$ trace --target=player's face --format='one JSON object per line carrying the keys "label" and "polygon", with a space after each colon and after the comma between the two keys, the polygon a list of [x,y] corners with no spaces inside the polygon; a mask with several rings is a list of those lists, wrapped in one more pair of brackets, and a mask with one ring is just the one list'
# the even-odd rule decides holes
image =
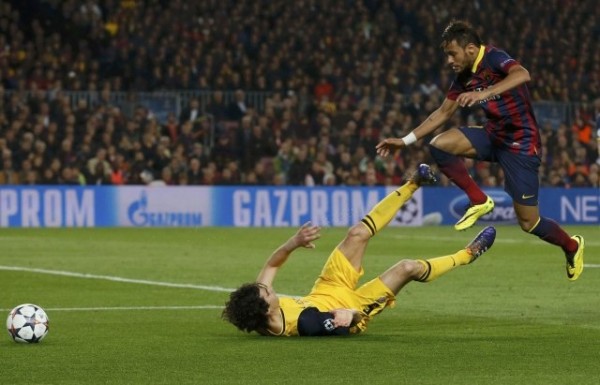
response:
{"label": "player's face", "polygon": [[452,69],[456,73],[460,73],[464,71],[472,65],[472,61],[466,49],[462,47],[454,40],[445,45],[443,49],[446,56],[447,63]]}

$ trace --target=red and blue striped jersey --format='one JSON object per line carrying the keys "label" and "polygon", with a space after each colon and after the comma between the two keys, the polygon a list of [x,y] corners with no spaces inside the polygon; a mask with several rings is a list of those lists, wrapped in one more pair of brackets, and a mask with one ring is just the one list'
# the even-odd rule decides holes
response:
{"label": "red and blue striped jersey", "polygon": [[[507,149],[512,152],[527,155],[541,154],[541,143],[538,126],[534,113],[528,88],[525,83],[516,87],[501,94],[479,102],[485,113],[487,120],[484,127],[490,136],[492,141],[496,145]],[[458,74],[447,93],[447,98],[455,101],[462,92],[481,91],[503,80],[508,74],[509,69],[519,63],[505,52],[493,46],[483,46],[471,70]]]}

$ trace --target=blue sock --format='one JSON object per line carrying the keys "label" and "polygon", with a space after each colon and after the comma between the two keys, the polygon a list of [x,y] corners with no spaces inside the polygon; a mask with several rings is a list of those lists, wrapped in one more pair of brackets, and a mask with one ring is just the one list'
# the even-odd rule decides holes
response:
{"label": "blue sock", "polygon": [[537,236],[541,239],[547,242],[561,247],[567,256],[573,256],[577,250],[578,246],[577,242],[570,237],[556,222],[548,218],[540,217],[538,223],[528,232]]}

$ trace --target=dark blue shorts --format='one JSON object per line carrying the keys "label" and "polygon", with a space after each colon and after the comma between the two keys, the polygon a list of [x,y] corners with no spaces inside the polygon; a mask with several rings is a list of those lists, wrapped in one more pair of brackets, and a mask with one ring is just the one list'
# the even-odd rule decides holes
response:
{"label": "dark blue shorts", "polygon": [[506,149],[495,146],[485,129],[476,127],[461,127],[460,130],[464,134],[474,147],[477,153],[476,159],[486,161],[499,163],[504,172],[505,180],[504,190],[512,197],[513,202],[528,206],[538,206],[539,180],[538,172],[541,162],[540,158],[535,155],[514,154]]}

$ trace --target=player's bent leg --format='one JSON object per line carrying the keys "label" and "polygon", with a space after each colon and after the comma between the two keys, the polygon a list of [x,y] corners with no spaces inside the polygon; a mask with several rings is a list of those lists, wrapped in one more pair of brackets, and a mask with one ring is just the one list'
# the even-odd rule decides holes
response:
{"label": "player's bent leg", "polygon": [[449,178],[453,183],[467,194],[471,205],[464,215],[455,225],[455,230],[465,230],[473,226],[479,218],[493,210],[494,204],[490,197],[485,194],[473,180],[467,170],[461,157],[466,157],[482,159],[491,159],[490,151],[491,143],[488,135],[482,128],[470,127],[462,127],[458,129],[451,129],[435,137],[430,144],[430,153],[435,160],[441,172]]}
{"label": "player's bent leg", "polygon": [[432,147],[453,155],[468,157],[475,157],[477,153],[471,142],[461,130],[456,128],[452,128],[436,136],[431,140],[430,145]]}
{"label": "player's bent leg", "polygon": [[528,206],[516,203],[513,203],[513,205],[518,222],[522,230],[526,232],[530,232],[538,223],[540,219],[539,210],[538,206]]}
{"label": "player's bent leg", "polygon": [[411,281],[416,280],[425,273],[426,267],[422,264],[415,260],[401,260],[382,274],[379,278],[394,294],[397,294],[405,285]]}
{"label": "player's bent leg", "polygon": [[454,254],[425,260],[403,260],[394,265],[380,276],[381,281],[396,295],[409,281],[429,282],[434,280],[444,274],[459,266],[469,264],[475,261],[493,245],[496,235],[495,227],[489,226],[483,230],[463,249]]}
{"label": "player's bent leg", "polygon": [[492,246],[495,240],[496,235],[496,231],[494,227],[488,226],[481,231],[470,243],[466,245],[464,249],[460,250],[454,254],[425,260],[418,261],[425,266],[425,270],[421,276],[415,279],[420,282],[429,282],[438,278],[458,266],[470,264],[476,260]]}
{"label": "player's bent leg", "polygon": [[584,266],[583,256],[584,252],[584,238],[578,235],[570,236],[554,221],[548,218],[539,216],[539,210],[537,206],[528,206],[514,203],[515,212],[519,221],[521,228],[527,232],[537,236],[544,241],[561,247],[565,255],[566,263],[566,270],[567,278],[572,281],[576,280],[582,273]]}
{"label": "player's bent leg", "polygon": [[337,246],[340,250],[347,258],[354,267],[359,271],[361,267],[364,254],[369,239],[388,225],[405,202],[409,200],[417,189],[422,185],[435,183],[435,177],[429,166],[425,164],[420,164],[417,170],[405,184],[389,194],[373,207],[369,213],[357,224],[351,227],[343,241]]}
{"label": "player's bent leg", "polygon": [[368,229],[361,223],[357,223],[349,229],[345,237],[338,246],[338,248],[356,270],[360,271],[362,264],[362,260],[368,243],[372,235]]}

